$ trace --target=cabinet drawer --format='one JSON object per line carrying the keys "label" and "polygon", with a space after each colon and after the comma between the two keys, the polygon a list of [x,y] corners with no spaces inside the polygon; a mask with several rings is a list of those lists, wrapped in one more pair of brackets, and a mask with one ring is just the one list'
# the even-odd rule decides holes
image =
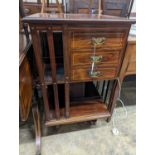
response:
{"label": "cabinet drawer", "polygon": [[94,45],[96,45],[96,49],[122,49],[123,47],[124,38],[125,34],[124,32],[104,32],[100,31],[102,32],[71,32],[71,39],[70,45],[72,50],[87,49],[93,49],[94,47]]}
{"label": "cabinet drawer", "polygon": [[96,55],[93,55],[93,51],[92,53],[88,52],[82,52],[84,53],[80,52],[82,53],[77,52],[72,54],[71,63],[72,66],[89,65],[93,63],[94,61],[97,64],[101,64],[105,66],[117,66],[117,65],[119,62],[119,53],[120,53],[119,51],[109,52],[104,51],[102,52],[97,52]]}
{"label": "cabinet drawer", "polygon": [[71,74],[71,80],[75,81],[90,80],[105,79],[110,79],[115,78],[116,74],[116,68],[107,68],[99,67],[101,68],[97,67],[99,68],[94,69],[93,73],[91,75],[91,68],[74,69],[72,69]]}

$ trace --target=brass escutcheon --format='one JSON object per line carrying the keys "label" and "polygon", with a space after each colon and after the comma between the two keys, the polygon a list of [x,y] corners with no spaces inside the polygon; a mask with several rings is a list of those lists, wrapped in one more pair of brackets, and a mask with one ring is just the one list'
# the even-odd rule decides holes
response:
{"label": "brass escutcheon", "polygon": [[92,44],[95,46],[99,45],[104,44],[104,43],[106,39],[105,37],[101,37],[97,38],[93,37],[92,40]]}
{"label": "brass escutcheon", "polygon": [[98,63],[102,61],[103,61],[103,56],[90,56],[90,58],[91,62]]}
{"label": "brass escutcheon", "polygon": [[97,78],[97,77],[101,76],[101,72],[99,71],[92,71],[94,72],[90,71],[89,74],[89,76],[93,78]]}

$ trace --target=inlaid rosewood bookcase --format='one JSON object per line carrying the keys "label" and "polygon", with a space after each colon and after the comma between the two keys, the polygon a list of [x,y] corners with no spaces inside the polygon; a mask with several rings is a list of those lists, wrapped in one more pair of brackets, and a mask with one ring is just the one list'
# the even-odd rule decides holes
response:
{"label": "inlaid rosewood bookcase", "polygon": [[112,115],[119,92],[120,85],[125,73],[126,65],[124,58],[128,35],[131,25],[135,23],[135,20],[125,18],[102,15],[91,15],[69,14],[57,14],[39,13],[23,18],[23,22],[29,24],[31,31],[32,41],[39,79],[39,83],[40,85],[44,103],[46,120],[45,123],[46,126],[51,126],[70,123],[95,120],[99,118],[104,118],[109,121]]}

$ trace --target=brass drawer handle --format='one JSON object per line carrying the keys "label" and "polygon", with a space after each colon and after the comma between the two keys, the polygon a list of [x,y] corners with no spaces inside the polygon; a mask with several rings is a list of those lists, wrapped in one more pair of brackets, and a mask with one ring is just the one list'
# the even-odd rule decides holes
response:
{"label": "brass drawer handle", "polygon": [[96,78],[102,75],[100,71],[93,71],[95,72],[90,71],[89,74],[90,77],[95,78]]}
{"label": "brass drawer handle", "polygon": [[95,46],[99,45],[104,44],[104,43],[106,39],[105,37],[101,37],[97,38],[93,37],[92,40],[92,44]]}
{"label": "brass drawer handle", "polygon": [[91,62],[98,63],[102,61],[103,61],[103,56],[90,56],[90,58]]}

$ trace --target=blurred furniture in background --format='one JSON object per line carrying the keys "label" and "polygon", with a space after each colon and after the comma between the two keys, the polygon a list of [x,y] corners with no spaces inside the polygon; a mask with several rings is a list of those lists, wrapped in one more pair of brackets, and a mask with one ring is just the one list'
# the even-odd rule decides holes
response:
{"label": "blurred furniture in background", "polygon": [[109,15],[117,16],[126,17],[130,16],[130,13],[132,8],[133,2],[135,0],[100,0],[102,1],[98,0],[67,0],[66,3],[66,7],[67,13],[98,13],[99,8],[101,8],[102,12],[102,14]]}
{"label": "blurred furniture in background", "polygon": [[103,13],[103,14],[110,15],[125,17],[129,17],[130,15],[133,3],[134,0],[104,0]]}
{"label": "blurred furniture in background", "polygon": [[[25,34],[26,39],[27,43],[27,45],[30,41],[29,35],[28,26],[27,24],[22,22],[21,19],[27,15],[25,14],[24,9],[23,0],[19,0],[19,30],[20,32],[18,33],[22,33]],[[24,30],[24,33],[21,31]]]}
{"label": "blurred furniture in background", "polygon": [[[61,3],[60,0],[54,0],[57,2],[53,3],[52,0],[34,0],[33,2],[31,1],[32,2],[24,0],[23,1],[24,7],[24,11],[26,15],[32,15],[30,14],[40,13],[43,7],[42,6],[43,2],[45,5],[44,4],[45,12],[48,11],[49,13],[50,9],[52,11],[53,10],[56,12],[63,12],[64,9],[63,4],[63,0],[61,0]],[[52,10],[51,9],[52,8]]]}
{"label": "blurred furniture in background", "polygon": [[[111,15],[125,17],[129,17],[130,15],[134,0],[23,0],[24,6],[24,11],[26,15],[28,15],[41,12],[41,9],[43,13],[43,9],[41,8],[45,8],[45,12],[50,12],[52,8],[54,11],[52,12],[60,13],[58,12],[72,13],[76,13],[89,14],[94,13],[92,14],[101,13],[107,15]],[[45,5],[42,7],[43,2]],[[99,11],[100,9],[100,13]]]}
{"label": "blurred furniture in background", "polygon": [[129,60],[128,65],[126,70],[126,74],[124,75],[128,76],[126,75],[131,75],[136,74],[136,36],[134,36],[130,35],[128,38],[128,43],[126,51],[126,53],[130,53],[129,59],[127,60]]}
{"label": "blurred furniture in background", "polygon": [[99,0],[70,0],[66,1],[66,9],[67,13],[79,13],[86,14],[84,13],[89,14],[94,13],[98,13],[99,4]]}
{"label": "blurred furniture in background", "polygon": [[59,0],[56,0],[56,5],[54,6],[51,5],[50,7],[48,2],[47,1],[49,0],[41,0],[42,5],[41,12],[42,13],[63,13],[63,10],[60,3],[59,4]]}

